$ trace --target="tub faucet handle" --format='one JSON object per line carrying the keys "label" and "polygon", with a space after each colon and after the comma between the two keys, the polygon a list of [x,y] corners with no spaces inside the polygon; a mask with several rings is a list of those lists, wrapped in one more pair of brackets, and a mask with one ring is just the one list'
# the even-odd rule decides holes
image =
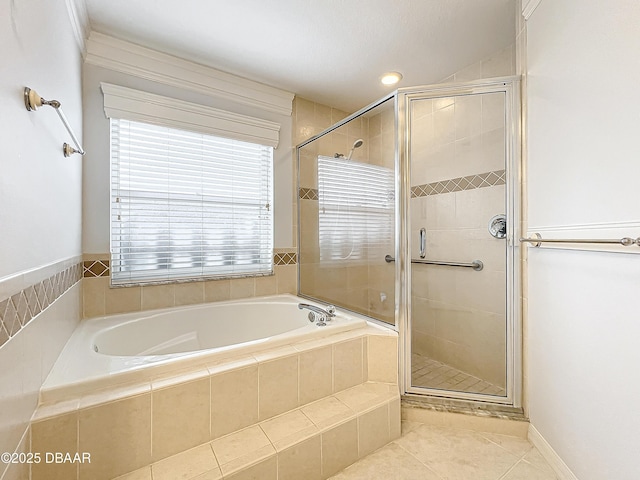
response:
{"label": "tub faucet handle", "polygon": [[336,307],[333,305],[328,305],[325,310],[329,317],[334,317],[336,314]]}

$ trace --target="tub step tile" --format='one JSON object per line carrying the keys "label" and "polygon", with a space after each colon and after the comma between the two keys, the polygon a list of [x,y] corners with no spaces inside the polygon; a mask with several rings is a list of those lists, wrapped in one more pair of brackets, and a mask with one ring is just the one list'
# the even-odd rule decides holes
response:
{"label": "tub step tile", "polygon": [[398,386],[393,384],[371,382],[367,382],[335,394],[334,396],[350,408],[357,413],[362,413],[375,408],[390,401],[399,396]]}
{"label": "tub step tile", "polygon": [[335,474],[396,438],[400,435],[400,397],[396,385],[372,382],[367,382],[224,436],[194,448],[154,463],[150,466],[117,478],[117,480],[246,480],[252,479],[269,480],[321,480]]}
{"label": "tub step tile", "polygon": [[277,452],[284,450],[309,438],[318,435],[319,431],[312,421],[298,409],[263,422],[259,425],[263,430],[275,448]]}
{"label": "tub step tile", "polygon": [[250,427],[217,439],[210,443],[225,478],[263,463],[267,463],[272,456],[275,460],[276,453],[275,448],[258,424]]}
{"label": "tub step tile", "polygon": [[206,443],[197,447],[167,458],[152,464],[151,469],[153,476],[153,480],[190,480],[202,476],[206,474],[206,478],[217,479],[222,479],[222,474],[217,461],[210,444]]}
{"label": "tub step tile", "polygon": [[334,396],[331,396],[304,406],[301,410],[316,426],[320,431],[324,431],[334,426],[342,423],[354,417],[354,412],[346,405]]}

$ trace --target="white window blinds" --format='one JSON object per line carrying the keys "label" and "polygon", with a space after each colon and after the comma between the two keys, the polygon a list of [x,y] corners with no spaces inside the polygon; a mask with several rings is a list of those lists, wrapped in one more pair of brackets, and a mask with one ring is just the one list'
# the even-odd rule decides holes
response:
{"label": "white window blinds", "polygon": [[111,268],[112,284],[145,283],[213,277],[223,277],[272,273],[273,222],[272,207],[272,147],[126,120],[111,118]]}
{"label": "white window blinds", "polygon": [[321,262],[341,261],[346,260],[367,261],[369,254],[379,255],[379,251],[394,247],[394,178],[393,171],[387,168],[346,159],[318,156],[319,239]]}

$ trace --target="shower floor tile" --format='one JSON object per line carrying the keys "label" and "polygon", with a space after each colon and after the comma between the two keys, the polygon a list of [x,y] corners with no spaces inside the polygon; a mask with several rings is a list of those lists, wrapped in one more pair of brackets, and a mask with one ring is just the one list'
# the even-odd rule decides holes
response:
{"label": "shower floor tile", "polygon": [[504,396],[506,393],[505,389],[443,363],[422,355],[412,353],[412,372],[411,379],[412,386],[448,390]]}

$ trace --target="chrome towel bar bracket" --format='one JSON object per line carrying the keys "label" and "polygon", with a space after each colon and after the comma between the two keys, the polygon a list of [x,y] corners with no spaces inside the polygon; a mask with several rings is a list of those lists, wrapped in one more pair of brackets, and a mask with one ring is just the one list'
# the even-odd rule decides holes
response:
{"label": "chrome towel bar bracket", "polygon": [[46,100],[39,95],[33,90],[28,87],[24,87],[24,100],[25,106],[28,111],[34,111],[39,107],[46,105],[50,106],[55,109],[55,110],[73,141],[76,147],[74,148],[66,142],[63,145],[63,153],[65,157],[68,157],[75,153],[82,155],[86,154],[71,128],[68,121],[61,108],[61,103],[56,100]]}
{"label": "chrome towel bar bracket", "polygon": [[620,239],[543,239],[539,233],[534,233],[534,238],[520,238],[519,241],[523,243],[530,243],[535,247],[540,247],[544,243],[561,243],[584,244],[609,244],[627,246],[631,246],[636,245],[640,247],[640,237],[634,239],[630,237],[624,237]]}
{"label": "chrome towel bar bracket", "polygon": [[[484,268],[483,262],[479,260],[475,260],[471,263],[449,262],[428,260],[418,259],[411,259],[411,264],[423,264],[432,265],[451,266],[460,267],[471,268],[476,271],[480,271]],[[390,255],[386,255],[384,260],[388,263],[394,262],[396,260]]]}

